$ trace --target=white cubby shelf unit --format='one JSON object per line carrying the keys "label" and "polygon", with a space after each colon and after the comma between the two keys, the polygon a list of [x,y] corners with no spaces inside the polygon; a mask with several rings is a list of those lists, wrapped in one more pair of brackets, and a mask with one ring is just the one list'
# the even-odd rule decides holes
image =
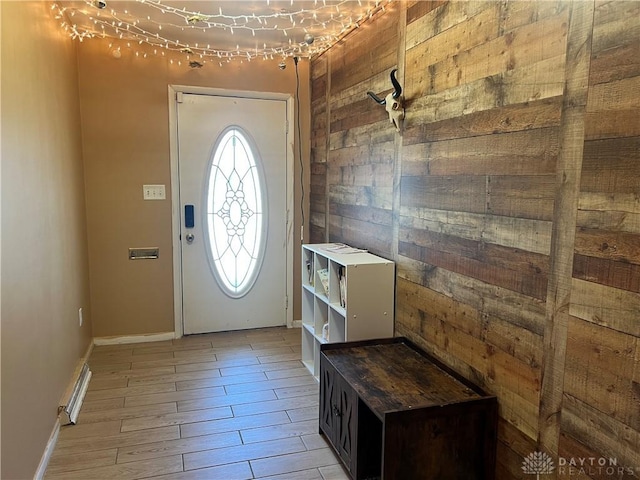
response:
{"label": "white cubby shelf unit", "polygon": [[345,250],[351,247],[336,248],[336,244],[307,244],[302,246],[302,362],[317,379],[319,375],[320,344],[392,337],[394,332],[395,263],[364,251],[353,253],[341,253],[337,250]]}

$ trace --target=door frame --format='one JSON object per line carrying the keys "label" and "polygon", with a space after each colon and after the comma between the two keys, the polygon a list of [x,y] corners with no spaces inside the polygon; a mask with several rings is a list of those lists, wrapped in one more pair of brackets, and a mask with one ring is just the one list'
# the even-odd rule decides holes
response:
{"label": "door frame", "polygon": [[286,326],[291,329],[293,325],[293,221],[294,191],[293,187],[294,173],[294,130],[291,126],[291,122],[294,117],[294,100],[292,95],[284,93],[241,91],[204,87],[177,85],[168,85],[169,109],[171,188],[172,230],[174,312],[174,330],[175,338],[180,338],[184,335],[182,286],[182,261],[180,236],[181,224],[181,213],[179,188],[178,151],[177,95],[181,93],[269,100],[280,100],[286,102],[287,119],[286,138],[286,211],[286,246],[285,250],[286,262],[286,295],[288,300],[286,307]]}

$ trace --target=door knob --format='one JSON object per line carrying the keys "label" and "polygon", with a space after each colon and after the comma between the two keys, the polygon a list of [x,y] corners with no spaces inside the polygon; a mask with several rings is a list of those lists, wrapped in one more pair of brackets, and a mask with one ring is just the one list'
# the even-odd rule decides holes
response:
{"label": "door knob", "polygon": [[194,240],[195,237],[194,236],[192,233],[189,233],[185,236],[187,243],[191,244]]}

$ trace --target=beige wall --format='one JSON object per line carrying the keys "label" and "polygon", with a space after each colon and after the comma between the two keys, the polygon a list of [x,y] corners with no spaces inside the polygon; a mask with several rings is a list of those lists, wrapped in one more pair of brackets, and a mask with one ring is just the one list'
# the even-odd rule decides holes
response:
{"label": "beige wall", "polygon": [[[67,38],[62,36],[46,2],[4,2],[0,3],[1,12],[2,182],[2,479],[20,479],[33,477],[54,425],[60,400],[80,359],[85,353],[91,339],[84,191],[75,45]],[[81,306],[84,311],[85,326],[79,327],[78,310]]]}
{"label": "beige wall", "polygon": [[[86,190],[94,336],[127,335],[174,331],[173,276],[170,188],[171,179],[170,160],[168,85],[204,86],[226,89],[286,93],[295,95],[296,83],[293,62],[284,72],[277,67],[278,60],[270,61],[235,62],[222,66],[207,64],[201,69],[191,69],[184,65],[171,64],[167,58],[151,56],[145,59],[125,49],[118,60],[110,55],[107,41],[93,40],[79,44],[79,76],[86,178]],[[294,285],[299,283],[300,168],[296,148],[295,171],[295,246]],[[309,138],[309,98],[308,61],[300,61],[303,139]],[[160,248],[160,259],[145,261],[131,261],[127,259],[128,247],[156,246]],[[167,201],[143,201],[142,184],[163,184],[167,186]],[[300,318],[299,289],[294,289],[294,319]],[[309,149],[305,139],[304,151]]]}

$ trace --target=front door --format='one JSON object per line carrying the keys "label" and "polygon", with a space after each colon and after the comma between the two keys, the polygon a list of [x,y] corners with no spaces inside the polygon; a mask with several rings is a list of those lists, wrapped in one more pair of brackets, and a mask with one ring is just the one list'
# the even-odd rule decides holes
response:
{"label": "front door", "polygon": [[177,101],[179,197],[181,214],[182,296],[184,334],[189,334],[286,325],[287,266],[287,105],[285,100],[277,100],[191,94],[178,94]]}

